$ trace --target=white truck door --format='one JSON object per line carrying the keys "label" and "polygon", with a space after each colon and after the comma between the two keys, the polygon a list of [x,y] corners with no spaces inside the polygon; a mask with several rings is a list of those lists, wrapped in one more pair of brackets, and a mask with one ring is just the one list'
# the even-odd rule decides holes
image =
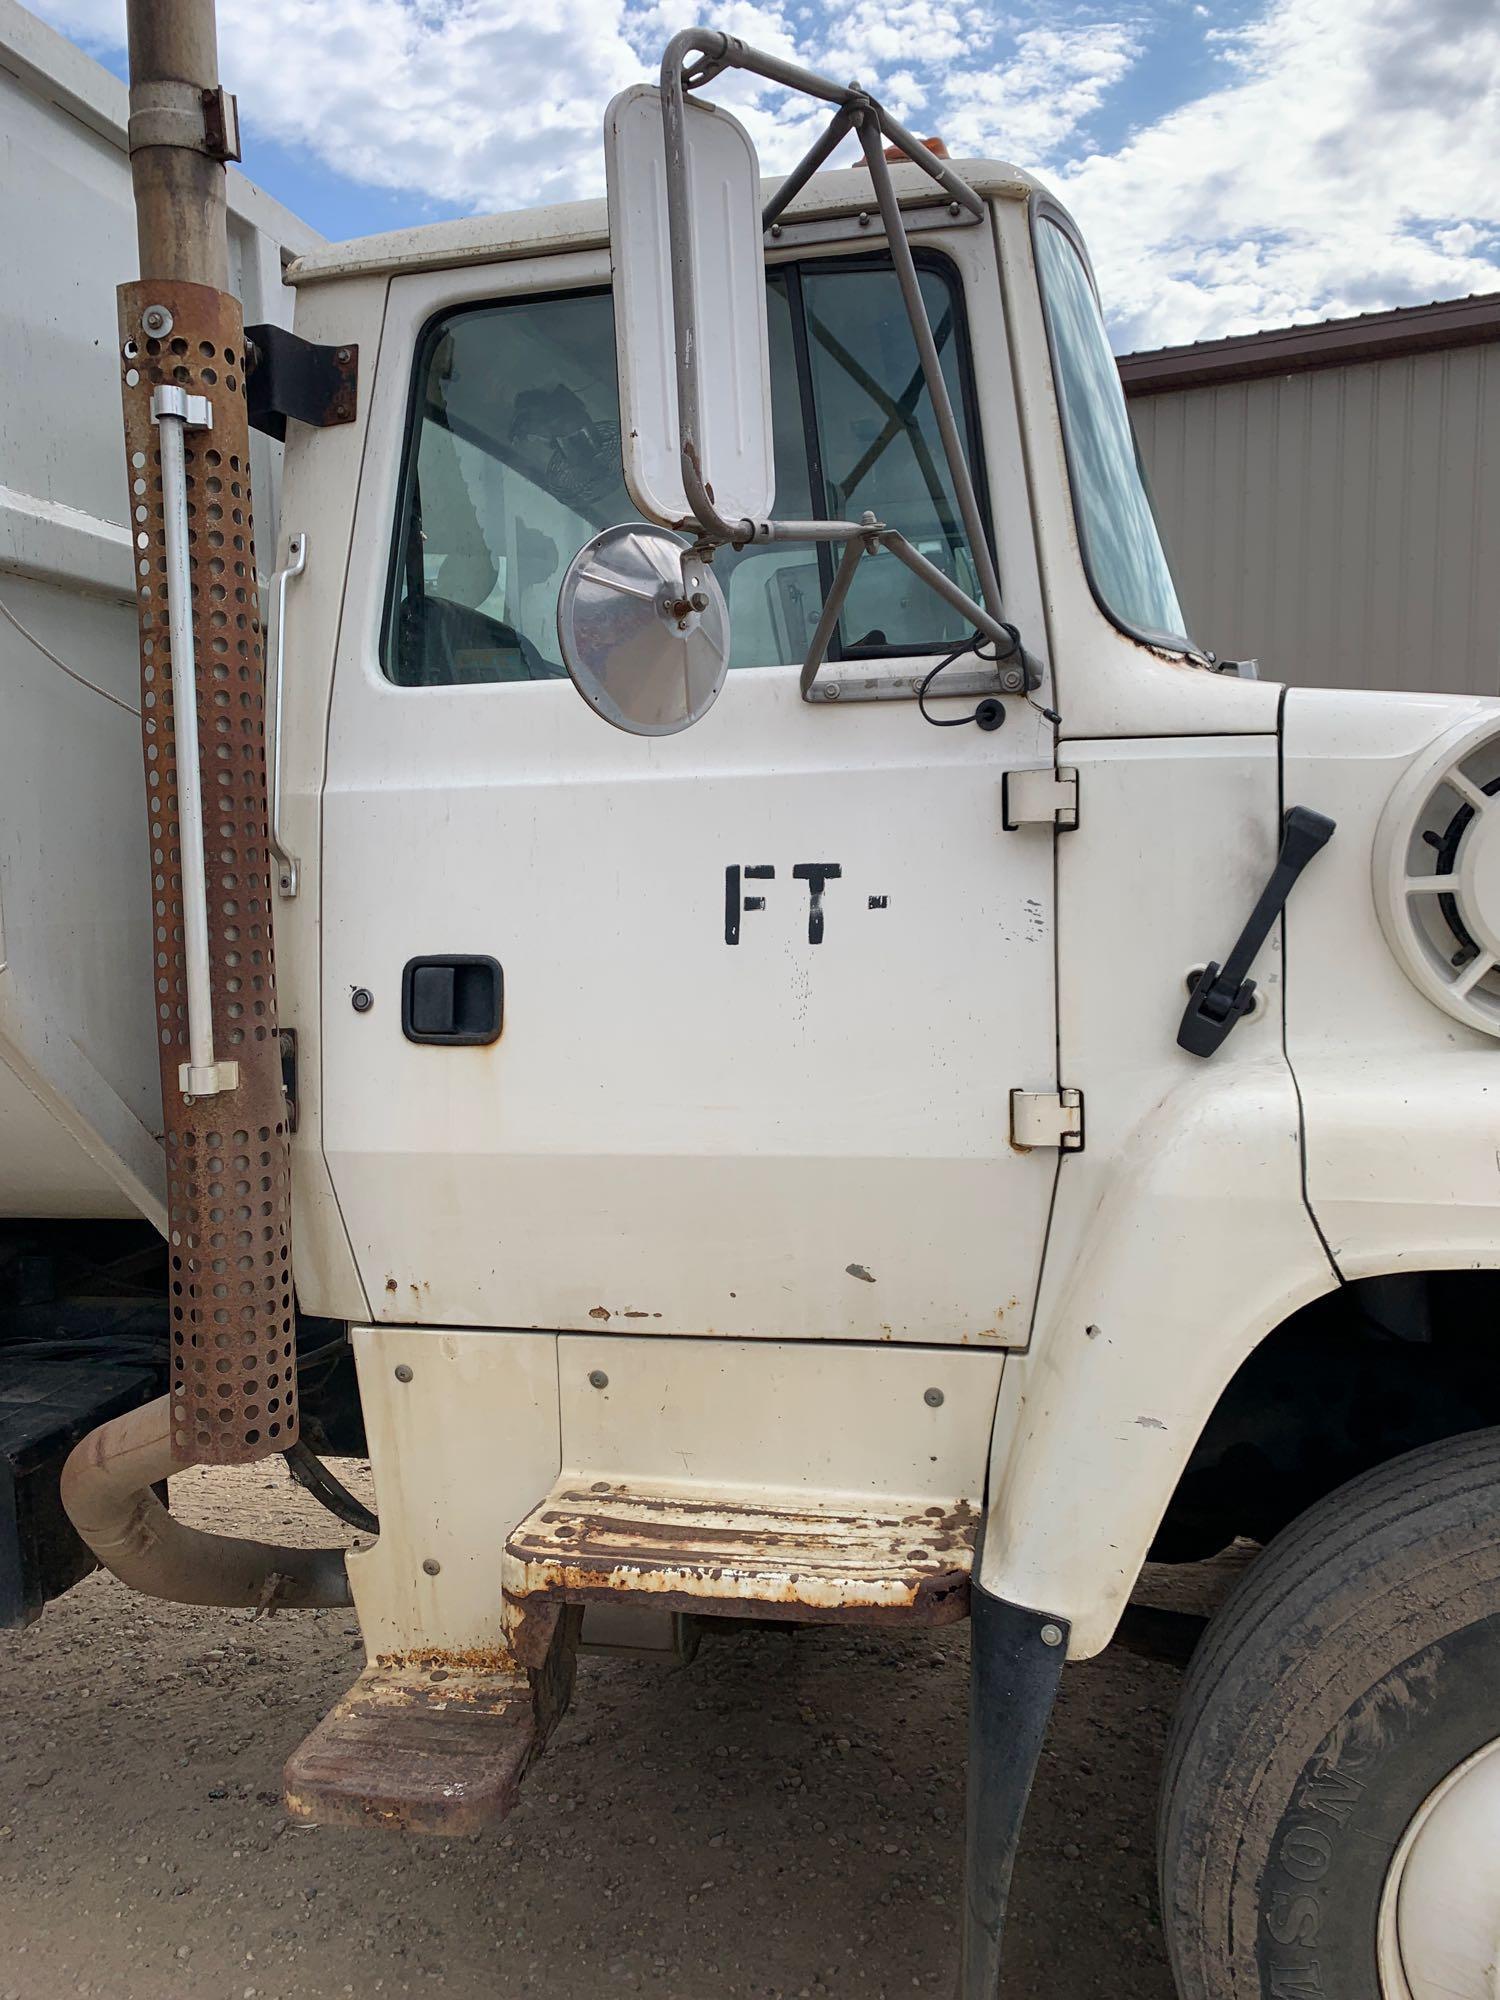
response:
{"label": "white truck door", "polygon": [[[598,529],[633,516],[621,479],[611,304],[597,253],[397,278],[391,287],[333,691],[323,834],[323,1118],[327,1160],[374,1313],[395,1321],[694,1334],[1009,1344],[1025,1340],[1057,1154],[1009,1145],[1008,1092],[1055,1086],[1052,831],[1002,828],[1001,774],[1050,763],[1050,736],[1034,708],[1012,699],[1004,728],[930,727],[911,698],[802,703],[797,669],[827,581],[828,559],[801,545],[720,558],[734,629],[733,671],[708,719],[678,737],[635,739],[604,726],[562,676],[554,607],[567,561]],[[780,264],[769,275],[779,512],[878,514],[976,590],[894,276],[878,255]],[[952,388],[996,504],[1001,579],[1032,573],[990,232],[974,228],[922,256],[923,283]],[[866,562],[841,627],[841,658],[910,684],[967,637],[954,615],[890,557]],[[972,710],[972,698],[931,703],[944,719]],[[966,320],[983,310],[987,335],[971,344]]]}

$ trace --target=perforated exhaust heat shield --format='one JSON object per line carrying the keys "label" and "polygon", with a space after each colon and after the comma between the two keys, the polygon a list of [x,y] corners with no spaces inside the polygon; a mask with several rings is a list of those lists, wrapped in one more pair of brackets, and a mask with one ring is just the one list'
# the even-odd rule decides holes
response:
{"label": "perforated exhaust heat shield", "polygon": [[[141,649],[142,714],[153,895],[153,968],[162,1087],[170,1258],[172,1453],[175,1463],[242,1464],[286,1449],[298,1438],[287,1118],[280,1074],[268,843],[263,656],[255,568],[241,311],[234,298],[204,286],[151,280],[119,289],[123,405]],[[160,441],[150,402],[157,386],[175,386],[212,404],[212,427],[186,429],[184,442],[214,1046],[220,1060],[238,1064],[237,1086],[210,1096],[184,1095],[179,1073],[189,1056],[183,881]]]}

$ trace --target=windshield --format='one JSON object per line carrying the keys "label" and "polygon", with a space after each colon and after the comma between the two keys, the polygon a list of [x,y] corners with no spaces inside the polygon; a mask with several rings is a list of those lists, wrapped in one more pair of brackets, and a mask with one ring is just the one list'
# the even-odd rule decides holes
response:
{"label": "windshield", "polygon": [[1036,252],[1062,417],[1077,527],[1092,588],[1102,607],[1116,622],[1138,635],[1186,647],[1185,622],[1150,502],[1118,372],[1093,286],[1080,254],[1062,228],[1043,215],[1036,229]]}

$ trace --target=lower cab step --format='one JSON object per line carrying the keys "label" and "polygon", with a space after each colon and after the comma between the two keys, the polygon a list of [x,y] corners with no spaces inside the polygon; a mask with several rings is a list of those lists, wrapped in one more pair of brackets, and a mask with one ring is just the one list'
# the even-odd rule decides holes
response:
{"label": "lower cab step", "polygon": [[611,1604],[749,1620],[856,1623],[895,1628],[944,1626],[967,1616],[978,1516],[964,1503],[885,1505],[839,1500],[812,1507],[787,1496],[565,1478],[510,1535],[500,1564],[508,1649],[489,1655],[421,1653],[378,1658],[291,1757],[284,1776],[292,1817],[314,1823],[455,1836],[476,1832],[512,1810],[525,1774],[571,1697],[579,1630],[586,1605]]}
{"label": "lower cab step", "polygon": [[502,1568],[508,1620],[518,1656],[534,1654],[526,1634],[545,1608],[625,1600],[666,1610],[749,1619],[923,1627],[952,1623],[966,1617],[978,1515],[964,1504],[896,1506],[839,1501],[815,1507],[796,1504],[791,1496],[707,1491],[700,1485],[659,1486],[565,1479],[509,1537]]}
{"label": "lower cab step", "polygon": [[571,1696],[580,1612],[554,1619],[538,1667],[529,1672],[501,1656],[493,1662],[473,1656],[409,1655],[374,1661],[292,1756],[284,1772],[287,1806],[294,1818],[311,1823],[454,1836],[475,1833],[512,1810],[528,1766],[542,1748]]}

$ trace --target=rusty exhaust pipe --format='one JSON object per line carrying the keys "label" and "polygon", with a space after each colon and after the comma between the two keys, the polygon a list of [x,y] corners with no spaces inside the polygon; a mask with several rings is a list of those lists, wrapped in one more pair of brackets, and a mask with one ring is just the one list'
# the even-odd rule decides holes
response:
{"label": "rusty exhaust pipe", "polygon": [[342,1548],[291,1548],[194,1529],[173,1517],[151,1488],[180,1468],[172,1451],[171,1397],[164,1396],[95,1429],[71,1451],[61,1474],[61,1498],[71,1523],[101,1564],[133,1589],[150,1596],[193,1605],[266,1609],[346,1607],[352,1603]]}
{"label": "rusty exhaust pipe", "polygon": [[289,1130],[279,1047],[265,745],[265,707],[241,303],[229,293],[225,161],[237,155],[237,115],[218,81],[213,0],[127,0],[131,90],[129,135],[142,278],[119,289],[119,356],[139,626],[143,748],[151,862],[153,995],[161,1078],[169,1261],[171,1466],[251,1463],[298,1442]]}

